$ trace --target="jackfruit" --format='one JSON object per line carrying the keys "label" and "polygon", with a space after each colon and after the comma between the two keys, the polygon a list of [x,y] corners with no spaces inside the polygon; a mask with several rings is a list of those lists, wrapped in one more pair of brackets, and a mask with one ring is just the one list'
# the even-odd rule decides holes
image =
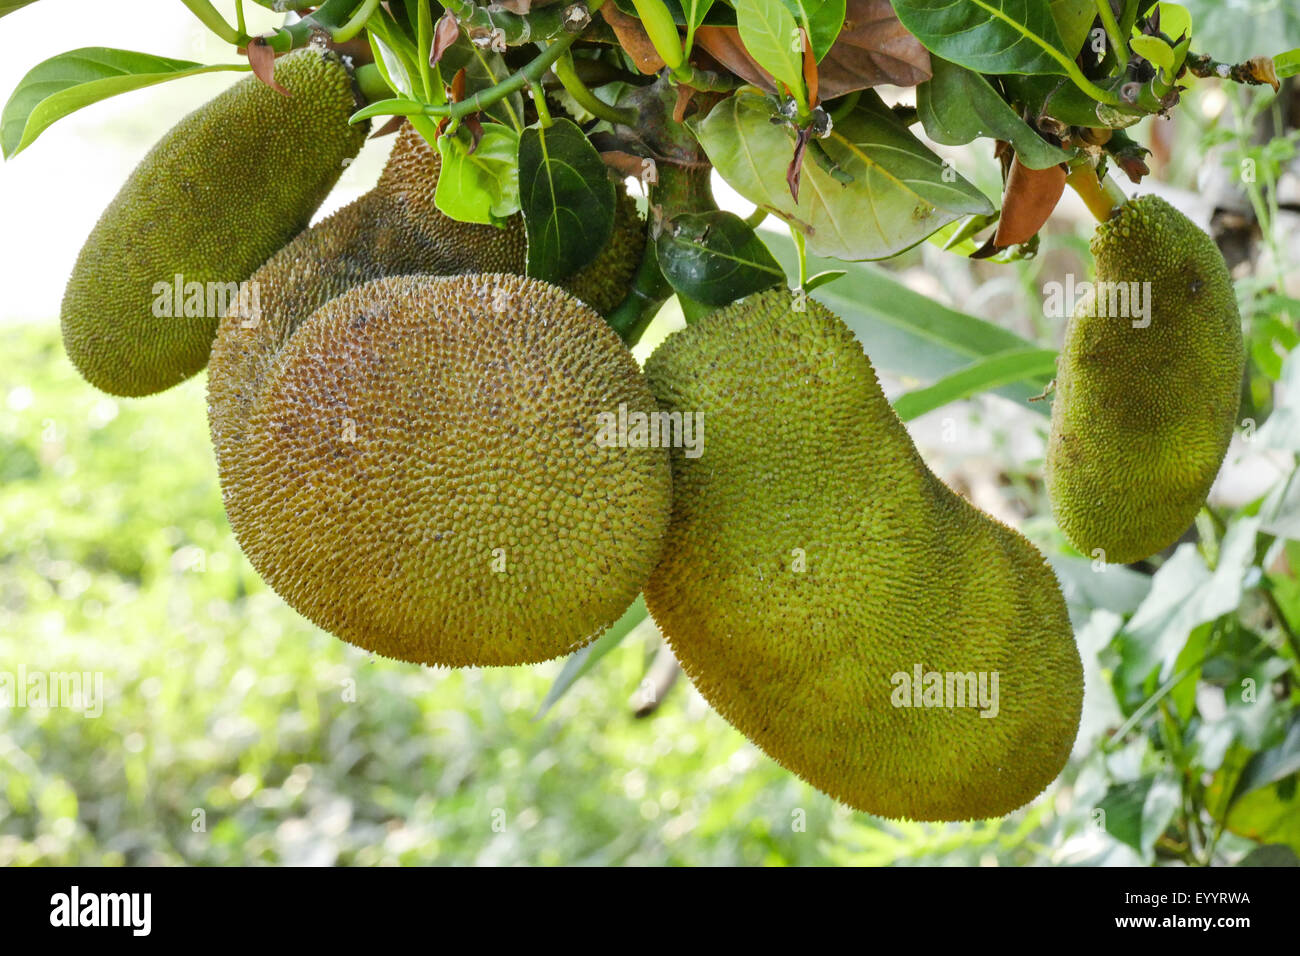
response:
{"label": "jackfruit", "polygon": [[1177,540],[1205,501],[1230,442],[1238,409],[1244,357],[1241,323],[1230,275],[1212,239],[1162,198],[1145,196],[1126,202],[1114,217],[1100,224],[1091,243],[1098,280],[1079,302],[1068,324],[1058,363],[1046,464],[1047,487],[1058,526],[1082,552],[1117,564],[1145,559]]}
{"label": "jackfruit", "polygon": [[[524,274],[528,242],[522,216],[513,216],[505,227],[461,222],[444,215],[434,204],[441,157],[410,124],[405,124],[375,188],[299,236],[269,259],[248,281],[253,294],[240,303],[233,322],[224,323],[213,348],[209,390],[210,422],[221,465],[220,448],[236,445],[249,420],[249,408],[274,357],[304,319],[338,295],[365,282],[392,276],[503,272]],[[621,188],[616,227],[610,241],[592,262],[563,285],[598,311],[611,310],[626,295],[645,243],[645,228],[632,201]]]}
{"label": "jackfruit", "polygon": [[687,674],[713,707],[775,760],[835,798],[859,810],[894,818],[957,820],[1003,815],[1032,799],[1060,772],[1071,750],[1081,711],[1082,671],[1065,605],[1053,572],[1030,542],[951,492],[925,465],[877,383],[871,364],[841,320],[815,301],[799,312],[787,291],[765,292],[711,313],[665,340],[645,366],[660,406],[706,427],[696,453],[672,448],[673,511],[662,561],[645,587],[646,603]]}
{"label": "jackfruit", "polygon": [[180,121],[145,156],[99,219],[81,251],[65,291],[61,320],[66,353],[83,376],[101,390],[120,396],[142,396],[165,390],[201,370],[207,361],[220,314],[252,270],[303,229],[365,140],[365,128],[347,124],[356,105],[350,72],[336,54],[303,49],[276,62],[275,80],[292,93],[287,97],[249,76]]}
{"label": "jackfruit", "polygon": [[[214,430],[227,513],[237,539],[256,570],[296,611],[343,639],[383,655],[419,663],[458,666],[508,665],[540,661],[572,651],[605,629],[631,604],[658,558],[670,508],[671,486],[666,450],[602,439],[609,415],[654,411],[654,399],[634,359],[608,324],[582,303],[552,285],[510,274],[447,277],[411,276],[378,279],[345,292],[308,317],[282,343],[263,340],[275,352],[261,383],[246,383],[248,427],[236,435]],[[234,395],[241,386],[229,382],[217,395]]]}

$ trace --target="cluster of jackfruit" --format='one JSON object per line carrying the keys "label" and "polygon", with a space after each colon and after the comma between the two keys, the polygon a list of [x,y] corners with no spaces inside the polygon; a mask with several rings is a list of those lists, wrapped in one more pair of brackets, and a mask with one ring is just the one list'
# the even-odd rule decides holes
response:
{"label": "cluster of jackfruit", "polygon": [[[526,232],[519,216],[500,228],[454,222],[435,207],[439,154],[408,125],[374,189],[313,228],[305,224],[360,144],[348,66],[333,55],[310,50],[285,57],[275,71],[289,98],[247,79],[181,123],[146,158],[90,236],[69,285],[63,320],[69,354],[92,383],[123,396],[160,391],[209,364],[209,418],[225,504],[236,537],[255,568],[293,608],[340,638],[386,656],[433,665],[482,666],[538,662],[579,648],[617,621],[640,592],[684,668],[716,709],[781,764],[853,807],[893,817],[947,821],[1005,814],[1031,800],[1062,770],[1077,732],[1083,691],[1081,663],[1056,577],[1032,543],[954,494],[926,466],[881,390],[870,362],[843,322],[817,303],[770,290],[713,312],[665,340],[642,370],[603,317],[626,295],[646,244],[646,226],[621,192],[613,238],[590,265],[559,286],[525,277]],[[1137,200],[1100,228],[1094,245],[1100,278],[1153,283],[1151,327],[1119,328],[1085,301],[1070,324],[1058,382],[1047,474],[1061,527],[1081,547],[1101,547],[1113,561],[1145,556],[1177,536],[1203,500],[1231,432],[1242,353],[1231,283],[1209,239],[1158,200]],[[218,317],[158,318],[141,292],[173,277],[246,280],[257,292]],[[654,420],[659,440],[635,441],[609,421]],[[692,421],[702,446],[677,442]]]}

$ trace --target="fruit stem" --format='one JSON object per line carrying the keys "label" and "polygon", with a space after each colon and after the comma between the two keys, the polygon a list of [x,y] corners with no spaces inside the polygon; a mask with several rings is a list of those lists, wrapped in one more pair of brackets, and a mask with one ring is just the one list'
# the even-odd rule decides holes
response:
{"label": "fruit stem", "polygon": [[633,279],[631,290],[622,303],[606,316],[606,321],[619,335],[630,349],[635,345],[672,291],[662,273],[658,263],[656,246],[653,237],[648,237],[638,269]]}
{"label": "fruit stem", "polygon": [[552,71],[559,80],[566,92],[586,111],[596,117],[617,124],[631,126],[635,124],[638,118],[637,110],[629,109],[622,109],[602,101],[585,85],[577,74],[571,52],[567,51],[553,64]]}
{"label": "fruit stem", "polygon": [[1107,174],[1104,182],[1098,179],[1095,169],[1089,163],[1083,163],[1071,170],[1067,177],[1067,182],[1083,201],[1090,211],[1098,221],[1107,221],[1127,199],[1113,179]]}
{"label": "fruit stem", "polygon": [[332,32],[332,39],[337,43],[344,43],[356,37],[364,28],[367,22],[379,5],[379,0],[364,0],[359,10],[342,26]]}
{"label": "fruit stem", "polygon": [[1129,59],[1129,50],[1124,36],[1117,22],[1109,0],[1096,0],[1096,6],[1103,25],[1107,33],[1121,69],[1125,67]]}
{"label": "fruit stem", "polygon": [[374,103],[391,97],[395,94],[384,79],[382,72],[376,64],[364,64],[354,71],[354,77],[363,99],[368,103]]}
{"label": "fruit stem", "polygon": [[240,47],[251,39],[235,28],[230,26],[209,0],[181,0],[187,7],[206,27],[224,41]]}

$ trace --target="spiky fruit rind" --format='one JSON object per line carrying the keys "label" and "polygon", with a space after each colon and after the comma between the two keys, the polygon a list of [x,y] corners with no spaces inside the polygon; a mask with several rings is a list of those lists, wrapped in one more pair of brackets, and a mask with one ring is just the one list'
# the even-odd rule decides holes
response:
{"label": "spiky fruit rind", "polygon": [[[347,124],[355,105],[351,74],[336,54],[303,49],[276,62],[275,80],[291,92],[288,98],[249,76],[180,121],[145,156],[99,219],[81,251],[66,289],[61,312],[65,351],[85,378],[101,390],[121,396],[142,396],[167,389],[200,371],[207,362],[222,303],[236,300],[238,287],[263,261],[304,228],[365,139],[365,127]],[[178,280],[185,291],[183,303],[173,296]]]}
{"label": "spiky fruit rind", "polygon": [[671,486],[666,452],[661,448],[608,447],[600,442],[602,413],[654,410],[654,399],[635,361],[606,323],[582,303],[549,284],[510,275],[466,275],[455,277],[395,277],[368,282],[334,299],[303,322],[278,352],[250,407],[248,427],[237,440],[215,436],[223,463],[223,494],[233,530],[254,567],[290,605],[327,631],[373,652],[407,661],[455,666],[511,665],[545,660],[572,651],[611,625],[632,602],[658,558],[670,508]]}
{"label": "spiky fruit rind", "polygon": [[[1115,217],[1099,225],[1090,246],[1096,260],[1097,291],[1081,299],[1067,327],[1058,364],[1046,465],[1047,484],[1057,524],[1081,552],[1118,564],[1144,559],[1173,543],[1186,530],[1205,501],[1229,445],[1238,409],[1244,358],[1241,324],[1231,279],[1221,254],[1209,236],[1163,199],[1147,195],[1124,203]],[[1148,289],[1149,317],[1121,308],[1120,283],[1129,291]]]}
{"label": "spiky fruit rind", "polygon": [[[881,391],[869,362],[845,325],[816,301],[797,312],[788,293],[773,290],[717,311],[669,337],[647,362],[646,372],[661,406],[676,412],[704,413],[703,453],[695,459],[673,449],[674,506],[663,559],[644,590],[649,607],[687,673],[718,712],[780,763],[849,806],[887,817],[952,821],[1005,814],[1033,798],[1059,773],[1070,752],[1079,721],[1083,672],[1054,572],[1030,543],[954,494],[928,470]],[[983,718],[979,707],[895,707],[898,674],[912,676],[918,664],[924,673],[998,675],[998,714]]]}

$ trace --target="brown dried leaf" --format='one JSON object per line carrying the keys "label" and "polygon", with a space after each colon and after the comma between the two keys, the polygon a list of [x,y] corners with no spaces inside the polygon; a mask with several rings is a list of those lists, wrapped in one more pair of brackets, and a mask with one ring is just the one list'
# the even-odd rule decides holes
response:
{"label": "brown dried leaf", "polygon": [[1040,170],[1031,169],[1021,164],[1017,157],[1012,163],[1004,192],[1001,215],[993,242],[997,248],[1004,248],[1027,241],[1035,235],[1051,215],[1063,194],[1067,177],[1066,169],[1059,165]]}
{"label": "brown dried leaf", "polygon": [[[903,28],[888,0],[848,0],[844,24],[838,38],[810,76],[810,92],[815,89],[814,102],[882,84],[910,87],[929,79],[931,75],[929,54],[922,45]],[[696,33],[696,42],[729,71],[749,83],[771,91],[775,90],[773,79],[747,52],[740,40],[738,29],[731,27],[701,26]]]}
{"label": "brown dried leaf", "polygon": [[601,159],[605,164],[616,171],[623,178],[641,178],[646,168],[646,158],[621,150],[608,150],[600,153]]}
{"label": "brown dried leaf", "polygon": [[436,66],[447,49],[454,44],[459,35],[460,28],[459,22],[451,11],[447,9],[439,20],[435,28],[430,54],[430,66]]}
{"label": "brown dried leaf", "polygon": [[290,96],[289,91],[274,80],[274,69],[275,53],[263,37],[259,37],[252,40],[247,47],[246,52],[252,71],[262,83],[285,96]]}
{"label": "brown dried leaf", "polygon": [[829,99],[857,90],[884,84],[906,87],[914,86],[931,78],[930,54],[900,23],[889,0],[847,0],[845,22],[838,38],[819,65],[822,97]]}
{"label": "brown dried leaf", "polygon": [[639,70],[645,74],[656,74],[667,65],[658,54],[638,19],[620,11],[613,2],[605,2],[600,9],[600,13],[615,33],[623,49],[631,56]]}

